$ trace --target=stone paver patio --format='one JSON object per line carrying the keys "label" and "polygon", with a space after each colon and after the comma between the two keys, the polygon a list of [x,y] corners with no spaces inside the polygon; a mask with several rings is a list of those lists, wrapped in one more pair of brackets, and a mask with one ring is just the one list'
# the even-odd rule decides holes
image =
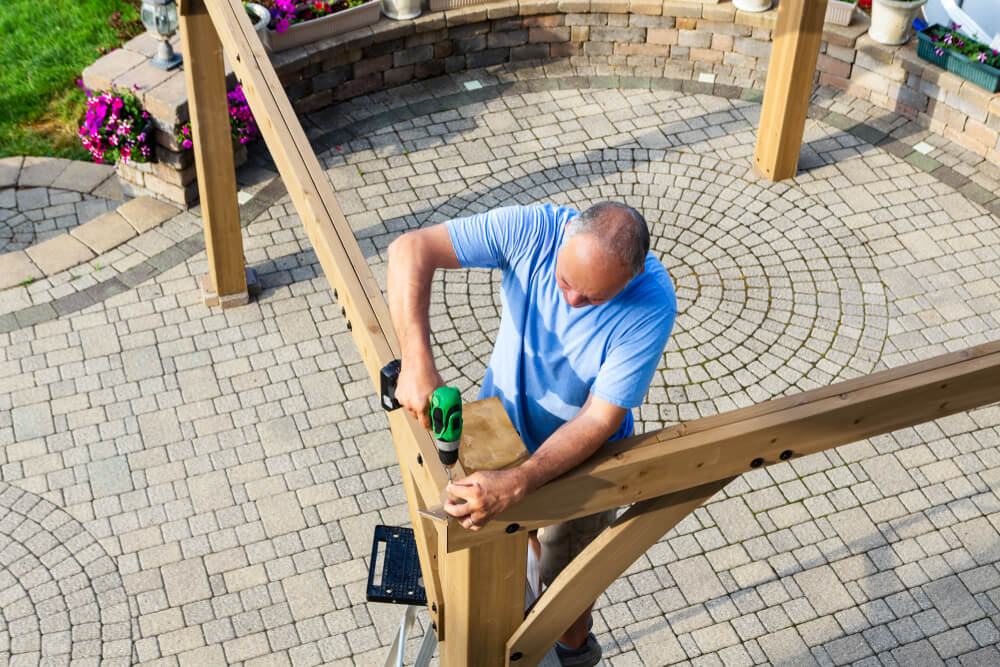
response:
{"label": "stone paver patio", "polygon": [[[382,664],[403,610],[364,602],[364,587],[374,524],[405,525],[408,517],[387,423],[291,202],[277,181],[255,190],[244,208],[246,262],[259,271],[265,292],[246,308],[213,312],[201,305],[197,278],[207,270],[198,217],[186,212],[104,254],[76,281],[66,271],[0,294],[0,663],[219,664]],[[1000,171],[902,118],[821,88],[814,97],[800,176],[779,185],[757,180],[750,171],[760,92],[704,82],[664,83],[587,74],[546,78],[542,70],[489,68],[377,94],[310,115],[306,126],[375,276],[384,280],[386,245],[402,231],[507,204],[552,201],[580,206],[611,197],[639,207],[651,223],[655,249],[674,277],[682,312],[636,426],[647,431],[995,339],[1000,325],[998,218],[976,203],[999,188]],[[600,598],[594,627],[611,665],[752,664],[974,665],[1000,663],[1000,408],[994,406],[745,474],[671,531]],[[494,274],[451,272],[436,282],[431,323],[443,375],[472,400],[484,370],[500,315]],[[251,168],[267,173],[260,154]]]}

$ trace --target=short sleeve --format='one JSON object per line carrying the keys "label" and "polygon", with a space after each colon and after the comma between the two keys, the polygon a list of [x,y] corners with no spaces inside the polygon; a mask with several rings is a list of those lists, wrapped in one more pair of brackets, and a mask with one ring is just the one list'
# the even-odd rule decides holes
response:
{"label": "short sleeve", "polygon": [[515,265],[523,258],[534,254],[538,243],[552,235],[543,233],[541,228],[577,214],[573,209],[556,209],[550,205],[525,207],[517,206],[499,208],[469,217],[452,220],[446,223],[450,238],[457,257],[461,265],[466,268],[488,268],[505,270]]}
{"label": "short sleeve", "polygon": [[615,343],[600,369],[592,388],[591,393],[601,399],[623,408],[635,408],[642,404],[659,363],[674,323],[677,308],[663,308],[649,314],[619,341]]}

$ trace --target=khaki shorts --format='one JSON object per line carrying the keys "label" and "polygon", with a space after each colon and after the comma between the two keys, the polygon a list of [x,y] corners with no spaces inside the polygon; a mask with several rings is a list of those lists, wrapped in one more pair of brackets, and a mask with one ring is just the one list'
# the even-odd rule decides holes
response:
{"label": "khaki shorts", "polygon": [[555,578],[573,558],[577,555],[607,527],[614,521],[618,510],[610,510],[538,529],[538,538],[541,545],[541,557],[539,565],[541,580],[545,586],[549,586]]}

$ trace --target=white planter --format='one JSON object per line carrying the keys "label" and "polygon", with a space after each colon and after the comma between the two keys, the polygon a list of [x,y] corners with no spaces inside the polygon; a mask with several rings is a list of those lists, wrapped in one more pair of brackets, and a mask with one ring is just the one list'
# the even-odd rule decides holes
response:
{"label": "white planter", "polygon": [[762,12],[768,10],[771,6],[773,0],[733,0],[734,7],[742,11],[751,12]]}
{"label": "white planter", "polygon": [[905,43],[910,39],[913,20],[927,0],[917,0],[913,2],[902,0],[873,0],[872,6],[871,23],[868,33],[874,41],[889,45],[897,45]]}
{"label": "white planter", "polygon": [[831,24],[845,26],[850,25],[854,10],[856,5],[852,2],[848,2],[841,0],[828,0],[825,22]]}
{"label": "white planter", "polygon": [[416,18],[421,14],[422,8],[422,0],[383,0],[382,5],[382,13],[390,19],[401,20],[406,20]]}
{"label": "white planter", "polygon": [[361,5],[321,17],[292,25],[282,34],[268,28],[262,32],[265,47],[272,52],[281,51],[339,34],[355,30],[376,23],[380,16],[381,0],[369,0]]}
{"label": "white planter", "polygon": [[270,21],[270,13],[268,9],[262,5],[255,3],[248,2],[246,5],[248,9],[255,14],[256,18],[252,19],[254,29],[260,37],[262,31],[265,29]]}

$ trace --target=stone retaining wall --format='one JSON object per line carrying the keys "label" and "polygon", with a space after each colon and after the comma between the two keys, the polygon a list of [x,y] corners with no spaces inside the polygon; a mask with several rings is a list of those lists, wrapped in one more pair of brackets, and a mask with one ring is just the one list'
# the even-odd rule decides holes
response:
{"label": "stone retaining wall", "polygon": [[[728,2],[717,4],[686,0],[506,0],[483,5],[425,14],[412,21],[392,21],[383,17],[373,26],[272,55],[272,61],[297,113],[308,113],[357,96],[457,71],[508,64],[543,65],[554,75],[610,74],[659,80],[712,81],[715,86],[764,87],[777,9],[755,14],[738,11]],[[818,83],[832,86],[886,109],[898,112],[1000,165],[1000,94],[991,94],[917,57],[915,38],[901,48],[876,44],[866,34],[868,19],[858,11],[851,27],[825,26],[817,70]],[[122,181],[134,191],[151,193],[184,206],[197,199],[193,157],[173,142],[174,127],[188,119],[183,72],[163,73],[148,65],[152,40],[145,34],[85,69],[84,82],[93,89],[139,83],[139,95],[157,123],[157,163],[121,168]]]}

